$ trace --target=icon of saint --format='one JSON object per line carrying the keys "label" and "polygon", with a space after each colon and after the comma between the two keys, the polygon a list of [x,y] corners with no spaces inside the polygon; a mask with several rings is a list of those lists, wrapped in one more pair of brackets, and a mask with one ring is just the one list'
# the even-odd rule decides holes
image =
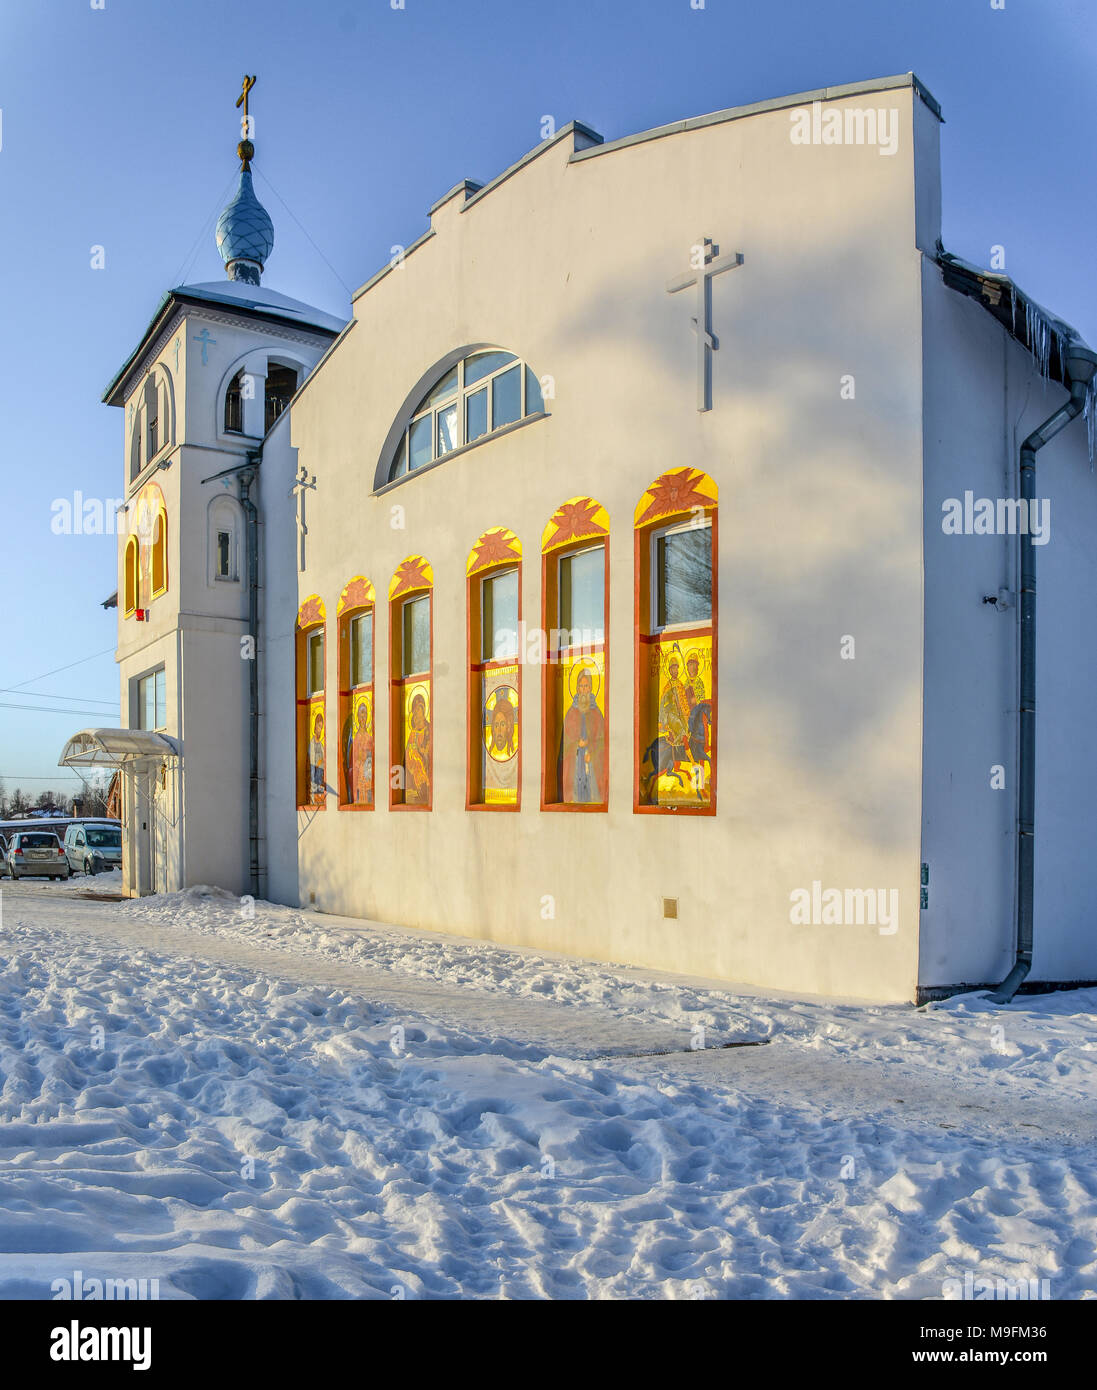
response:
{"label": "icon of saint", "polygon": [[606,758],[604,717],[594,701],[592,671],[585,666],[578,675],[572,703],[563,720],[562,751],[562,795],[565,803],[602,804],[606,798],[605,762]]}
{"label": "icon of saint", "polygon": [[316,713],[313,726],[313,735],[308,747],[309,778],[311,795],[314,802],[322,802],[325,794],[325,757],[324,734],[324,718],[322,713]]}

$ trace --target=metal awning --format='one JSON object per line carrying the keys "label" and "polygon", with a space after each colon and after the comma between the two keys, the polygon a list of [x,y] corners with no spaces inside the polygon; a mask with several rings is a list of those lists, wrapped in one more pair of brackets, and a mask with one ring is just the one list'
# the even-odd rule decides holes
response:
{"label": "metal awning", "polygon": [[140,761],[182,756],[183,748],[180,740],[163,734],[145,730],[107,728],[82,730],[69,739],[58,762],[58,766],[78,767],[99,766],[122,767]]}

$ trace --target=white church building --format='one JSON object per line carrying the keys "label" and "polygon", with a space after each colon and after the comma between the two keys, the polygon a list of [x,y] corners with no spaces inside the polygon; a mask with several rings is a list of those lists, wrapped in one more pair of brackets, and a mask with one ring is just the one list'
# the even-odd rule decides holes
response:
{"label": "white church building", "polygon": [[951,257],[941,244],[940,108],[910,74],[718,111],[609,142],[578,122],[557,131],[486,185],[461,180],[430,209],[428,229],[356,292],[343,321],[263,285],[274,230],[251,185],[252,144],[242,141],[239,189],[217,225],[227,280],[172,288],[103,398],[123,412],[126,531],[119,544],[118,654],[123,728],[75,734],[62,762],[110,762],[124,770],[124,884],[130,896],[205,884],[321,911],[795,992],[901,1002],[974,986],[1052,985],[1095,980],[1097,682],[1093,351],[1007,276]]}

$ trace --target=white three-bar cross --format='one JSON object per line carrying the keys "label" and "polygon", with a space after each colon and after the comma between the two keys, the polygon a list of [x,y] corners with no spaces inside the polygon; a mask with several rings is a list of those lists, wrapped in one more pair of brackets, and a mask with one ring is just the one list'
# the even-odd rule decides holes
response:
{"label": "white three-bar cross", "polygon": [[305,541],[308,531],[306,520],[306,492],[316,488],[315,476],[310,477],[306,468],[302,465],[290,495],[297,498],[297,525],[299,540],[299,571],[304,572],[306,565]]}
{"label": "white three-bar cross", "polygon": [[715,275],[734,268],[743,263],[742,253],[735,253],[719,256],[719,247],[708,237],[702,237],[695,242],[690,251],[691,270],[667,283],[667,292],[672,294],[693,286],[697,287],[697,313],[691,320],[697,341],[697,409],[702,412],[711,409],[711,354],[720,344],[712,331],[711,312],[711,280]]}

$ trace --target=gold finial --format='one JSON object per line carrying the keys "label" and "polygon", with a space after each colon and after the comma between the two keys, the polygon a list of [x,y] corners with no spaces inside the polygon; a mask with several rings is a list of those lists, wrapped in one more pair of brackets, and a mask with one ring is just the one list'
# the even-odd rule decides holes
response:
{"label": "gold finial", "polygon": [[251,120],[249,112],[249,95],[257,80],[257,76],[244,75],[241,94],[237,99],[235,104],[237,108],[243,107],[243,115],[241,123],[243,138],[238,145],[237,152],[242,162],[242,169],[248,169],[251,160],[254,156],[254,146],[250,138],[251,130]]}

